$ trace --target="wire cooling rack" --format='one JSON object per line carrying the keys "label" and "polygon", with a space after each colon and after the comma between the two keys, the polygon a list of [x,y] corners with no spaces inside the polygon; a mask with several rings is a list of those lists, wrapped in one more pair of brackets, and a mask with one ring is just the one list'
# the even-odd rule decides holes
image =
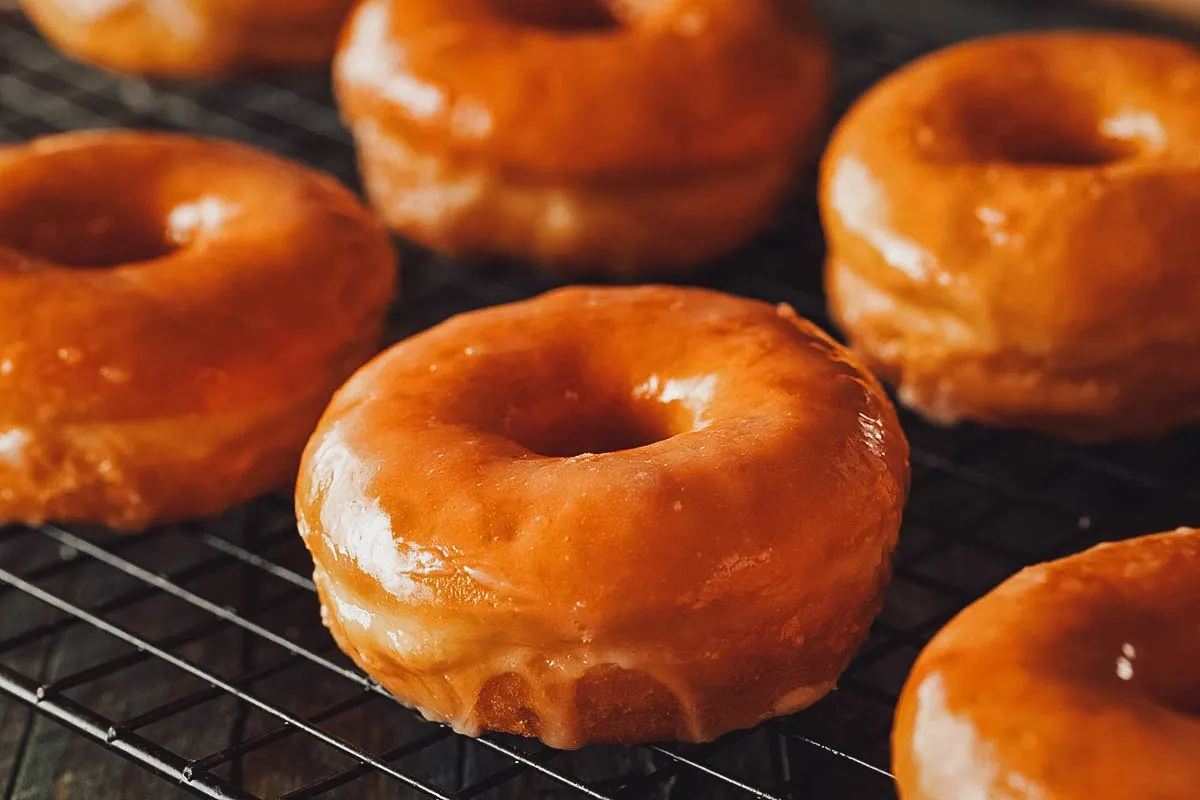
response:
{"label": "wire cooling rack", "polygon": [[[835,693],[807,711],[707,745],[593,749],[567,754],[507,736],[468,740],[405,711],[340,655],[319,623],[309,563],[297,537],[287,498],[267,498],[212,521],[120,538],[97,531],[11,527],[0,537],[0,773],[6,797],[160,797],[177,791],[218,798],[576,798],[710,800],[721,798],[890,798],[888,736],[895,697],[919,648],[953,613],[1023,565],[1079,550],[1096,542],[1200,522],[1200,438],[1193,431],[1151,444],[1077,448],[1036,436],[975,429],[938,430],[904,416],[913,447],[914,484],[887,606]],[[0,140],[19,140],[67,129],[121,126],[186,130],[250,141],[313,164],[355,185],[351,144],[330,106],[322,78],[167,88],[111,77],[67,61],[46,46],[17,15],[0,11]],[[820,286],[821,242],[810,186],[781,214],[778,226],[741,252],[695,277],[698,283],[791,304],[824,322]],[[550,287],[552,280],[511,265],[451,263],[410,249],[405,254],[404,296],[391,317],[397,339],[463,309],[509,301]],[[905,35],[834,15],[843,103],[886,71],[949,37]],[[103,755],[97,744],[133,765]]]}

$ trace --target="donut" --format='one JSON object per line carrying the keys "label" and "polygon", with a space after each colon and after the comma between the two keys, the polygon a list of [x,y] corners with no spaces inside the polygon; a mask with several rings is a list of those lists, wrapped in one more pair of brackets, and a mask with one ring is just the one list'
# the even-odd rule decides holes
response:
{"label": "donut", "polygon": [[1089,800],[1100,798],[1193,798],[1200,783],[1200,684],[1195,667],[1200,661],[1200,530],[1181,530],[1096,547],[1081,554],[1026,569],[962,612],[922,652],[899,700],[893,739],[894,766],[903,800],[963,800],[967,798]]}
{"label": "donut", "polygon": [[526,301],[459,316],[396,346],[363,368],[337,393],[304,453],[296,494],[299,529],[312,555],[324,621],[343,650],[403,703],[468,735],[494,730],[536,737],[557,748],[670,739],[702,741],[806,706],[830,691],[880,607],[908,484],[908,448],[887,396],[849,353],[791,310],[703,290],[652,286],[637,288],[567,288]]}
{"label": "donut", "polygon": [[364,183],[376,211],[399,233],[441,253],[470,258],[509,257],[571,272],[630,274],[646,269],[681,269],[732,250],[764,226],[818,131],[826,105],[830,67],[827,46],[803,0],[578,0],[569,4],[542,0],[366,0],[350,18],[335,60],[335,87],[340,110],[356,140]]}
{"label": "donut", "polygon": [[20,0],[21,6],[32,23],[57,46],[75,58],[118,72],[173,78],[212,77],[265,68],[303,68],[327,64],[332,59],[341,25],[356,0],[166,0]]}
{"label": "donut", "polygon": [[386,233],[350,193],[331,178],[241,145],[167,134],[92,132],[52,136],[0,150],[0,522],[39,523],[47,519],[101,524],[123,530],[213,514],[288,483],[294,476],[305,443],[335,388],[375,352],[395,282],[394,256]]}
{"label": "donut", "polygon": [[1190,368],[1200,353],[1200,116],[1200,53],[1184,43],[1117,33],[1051,33],[1009,35],[956,45],[899,70],[864,96],[837,128],[821,168],[821,209],[828,242],[826,281],[833,316],[871,368],[897,387],[901,402],[940,424],[967,420],[1084,441],[1153,437],[1200,419],[1200,371]]}

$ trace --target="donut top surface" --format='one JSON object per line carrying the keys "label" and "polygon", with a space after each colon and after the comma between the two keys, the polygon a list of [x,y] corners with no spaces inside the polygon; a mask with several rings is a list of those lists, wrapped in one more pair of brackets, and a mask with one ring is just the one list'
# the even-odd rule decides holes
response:
{"label": "donut top surface", "polygon": [[[338,393],[310,442],[297,491],[298,513],[316,561],[374,607],[434,607],[437,618],[475,626],[497,614],[508,620],[504,636],[565,637],[638,635],[706,608],[712,625],[726,613],[741,621],[747,602],[763,609],[763,621],[796,614],[796,594],[807,596],[801,614],[841,619],[840,611],[822,610],[858,577],[877,588],[908,486],[907,447],[887,397],[848,352],[790,310],[701,290],[649,287],[629,289],[564,289],[527,301],[462,315],[396,346],[363,369]],[[800,565],[820,562],[821,573],[797,582],[792,574]]]}
{"label": "donut top surface", "polygon": [[1200,237],[1193,222],[1200,214],[1200,56],[1192,46],[1170,40],[1103,32],[1050,32],[1000,36],[964,43],[923,58],[883,79],[841,121],[822,165],[823,217],[838,259],[897,299],[937,317],[940,334],[983,348],[1012,348],[1034,356],[1054,350],[1078,353],[1080,373],[1095,372],[1095,364],[1165,344],[1167,361],[1179,357],[1179,342],[1195,344],[1195,309],[1200,306]]}
{"label": "donut top surface", "polygon": [[0,420],[18,423],[137,419],[246,408],[281,386],[309,386],[314,356],[332,353],[389,300],[396,275],[388,239],[350,193],[328,177],[244,146],[172,135],[98,132],[60,135],[0,150],[0,392],[5,398]]}
{"label": "donut top surface", "polygon": [[975,165],[981,169],[1028,173],[1093,171],[1131,160],[1194,163],[1200,158],[1200,56],[1192,46],[1179,41],[1112,32],[1053,32],[998,35],[956,45],[921,59],[887,76],[857,112],[879,124],[871,138],[876,149],[904,153],[906,158],[945,165]]}
{"label": "donut top surface", "polygon": [[116,71],[185,79],[208,78],[250,69],[287,67],[302,68],[330,62],[342,24],[356,0],[125,0],[19,0],[27,16],[51,40],[73,56]]}
{"label": "donut top surface", "polygon": [[579,0],[565,4],[544,0],[366,0],[348,23],[335,67],[341,104],[348,116],[368,115],[406,137],[432,147],[485,155],[514,170],[658,172],[740,162],[796,145],[824,111],[828,80],[828,51],[805,4],[799,0]]}
{"label": "donut top surface", "polygon": [[906,798],[951,799],[968,798],[1191,798],[1200,784],[1200,598],[1200,530],[1184,529],[1103,546],[1062,560],[1026,569],[955,618],[922,654],[906,687],[897,718],[895,747],[897,772]]}
{"label": "donut top surface", "polygon": [[[189,18],[194,21],[195,17],[223,16],[234,19],[255,18],[290,18],[298,24],[312,18],[327,19],[331,16],[330,9],[335,8],[344,14],[355,0],[255,0],[231,3],[223,0],[194,0],[186,5],[157,3],[152,0],[41,0],[59,8],[63,14],[82,23],[93,22],[132,11],[144,11],[159,14],[174,24],[175,29],[187,29]],[[28,4],[36,4],[39,0],[22,0]]]}

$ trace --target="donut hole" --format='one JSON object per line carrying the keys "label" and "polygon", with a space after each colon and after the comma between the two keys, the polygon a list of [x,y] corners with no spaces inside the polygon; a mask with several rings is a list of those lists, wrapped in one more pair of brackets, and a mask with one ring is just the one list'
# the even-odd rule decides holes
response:
{"label": "donut hole", "polygon": [[37,191],[15,199],[15,205],[0,210],[0,244],[33,259],[48,261],[63,267],[94,269],[155,260],[166,256],[178,249],[178,243],[172,240],[161,217],[123,197],[114,198],[107,193],[81,192],[74,186],[62,186],[60,191]]}
{"label": "donut hole", "polygon": [[617,29],[621,25],[604,1],[596,0],[491,0],[494,10],[502,20],[521,26],[560,32],[593,32]]}
{"label": "donut hole", "polygon": [[1185,715],[1200,718],[1200,677],[1190,683],[1177,686],[1165,693],[1159,693],[1159,699],[1165,706]]}
{"label": "donut hole", "polygon": [[624,380],[613,376],[622,371],[614,367],[588,367],[580,363],[558,362],[554,375],[544,378],[558,382],[558,389],[546,390],[544,380],[532,380],[510,397],[504,412],[506,436],[537,455],[563,458],[636,449],[706,427],[718,387],[718,376],[711,374],[680,376],[652,374],[623,390]]}
{"label": "donut hole", "polygon": [[[943,95],[946,99],[932,109],[929,130],[935,134],[930,140],[944,145],[947,140],[952,151],[968,161],[1010,164],[1029,167],[1092,168],[1124,160],[1138,154],[1147,145],[1136,135],[1118,136],[1106,131],[1103,115],[1092,98],[1069,86],[994,86],[990,80],[981,85],[972,82],[954,87]],[[936,135],[940,129],[949,136]]]}
{"label": "donut hole", "polygon": [[1005,124],[993,126],[976,134],[976,141],[986,160],[1036,167],[1096,167],[1124,160],[1137,152],[1137,148],[1129,141],[1102,137],[1095,131],[1087,131],[1082,126],[1073,128],[1062,121],[1007,120]]}
{"label": "donut hole", "polygon": [[1164,636],[1149,646],[1140,649],[1138,656],[1132,662],[1133,676],[1157,702],[1164,707],[1185,715],[1200,718],[1200,638],[1200,633],[1195,633],[1189,639],[1185,636],[1172,639]]}
{"label": "donut hole", "polygon": [[567,458],[588,454],[608,453],[634,449],[668,439],[676,433],[671,416],[648,404],[611,402],[582,404],[561,404],[552,409],[533,409],[510,418],[509,435],[513,440],[537,455],[554,458]]}

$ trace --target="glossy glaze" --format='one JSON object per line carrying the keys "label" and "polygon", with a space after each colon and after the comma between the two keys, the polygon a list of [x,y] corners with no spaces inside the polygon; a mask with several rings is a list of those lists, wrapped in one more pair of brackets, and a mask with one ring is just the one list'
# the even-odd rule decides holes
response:
{"label": "glossy glaze", "polygon": [[0,520],[81,520],[134,529],[155,522],[214,513],[288,481],[305,441],[333,389],[373,353],[394,285],[394,258],[385,233],[347,191],[329,178],[244,146],[174,136],[117,132],[66,134],[0,150],[0,492]]}
{"label": "glossy glaze", "polygon": [[354,0],[19,0],[25,13],[51,41],[76,58],[121,72],[180,78],[211,77],[257,68],[318,66],[330,62],[343,21],[354,4]]}
{"label": "glossy glaze", "polygon": [[894,734],[895,771],[904,800],[1089,800],[1125,798],[1168,800],[1193,797],[1200,782],[1200,591],[1200,530],[1182,530],[1101,546],[1076,556],[1026,569],[968,608],[939,633],[920,656],[900,699]]}
{"label": "glossy glaze", "polygon": [[559,748],[606,741],[704,740],[810,704],[830,689],[880,608],[908,482],[907,446],[886,396],[847,352],[790,310],[700,290],[649,287],[632,289],[565,289],[528,301],[461,316],[396,346],[363,369],[338,393],[307,448],[296,493],[300,529],[313,558],[326,622],[344,650],[402,701],[469,734],[494,729],[536,736]]}
{"label": "glossy glaze", "polygon": [[1200,54],[1183,43],[1107,33],[1017,34],[967,43],[927,57],[887,78],[856,105],[838,128],[822,166],[821,206],[829,244],[827,284],[833,312],[855,346],[879,373],[898,385],[902,401],[939,422],[967,419],[1083,439],[1153,436],[1200,418],[1200,371],[1184,367],[1200,358],[1200,196]]}
{"label": "glossy glaze", "polygon": [[365,182],[377,210],[394,228],[439,250],[464,255],[510,255],[553,265],[630,272],[647,265],[684,266],[731,249],[763,225],[812,141],[825,111],[829,78],[828,48],[800,0],[646,0],[583,4],[610,18],[610,24],[557,18],[562,7],[533,0],[367,0],[351,16],[334,66],[339,107],[358,141]]}

